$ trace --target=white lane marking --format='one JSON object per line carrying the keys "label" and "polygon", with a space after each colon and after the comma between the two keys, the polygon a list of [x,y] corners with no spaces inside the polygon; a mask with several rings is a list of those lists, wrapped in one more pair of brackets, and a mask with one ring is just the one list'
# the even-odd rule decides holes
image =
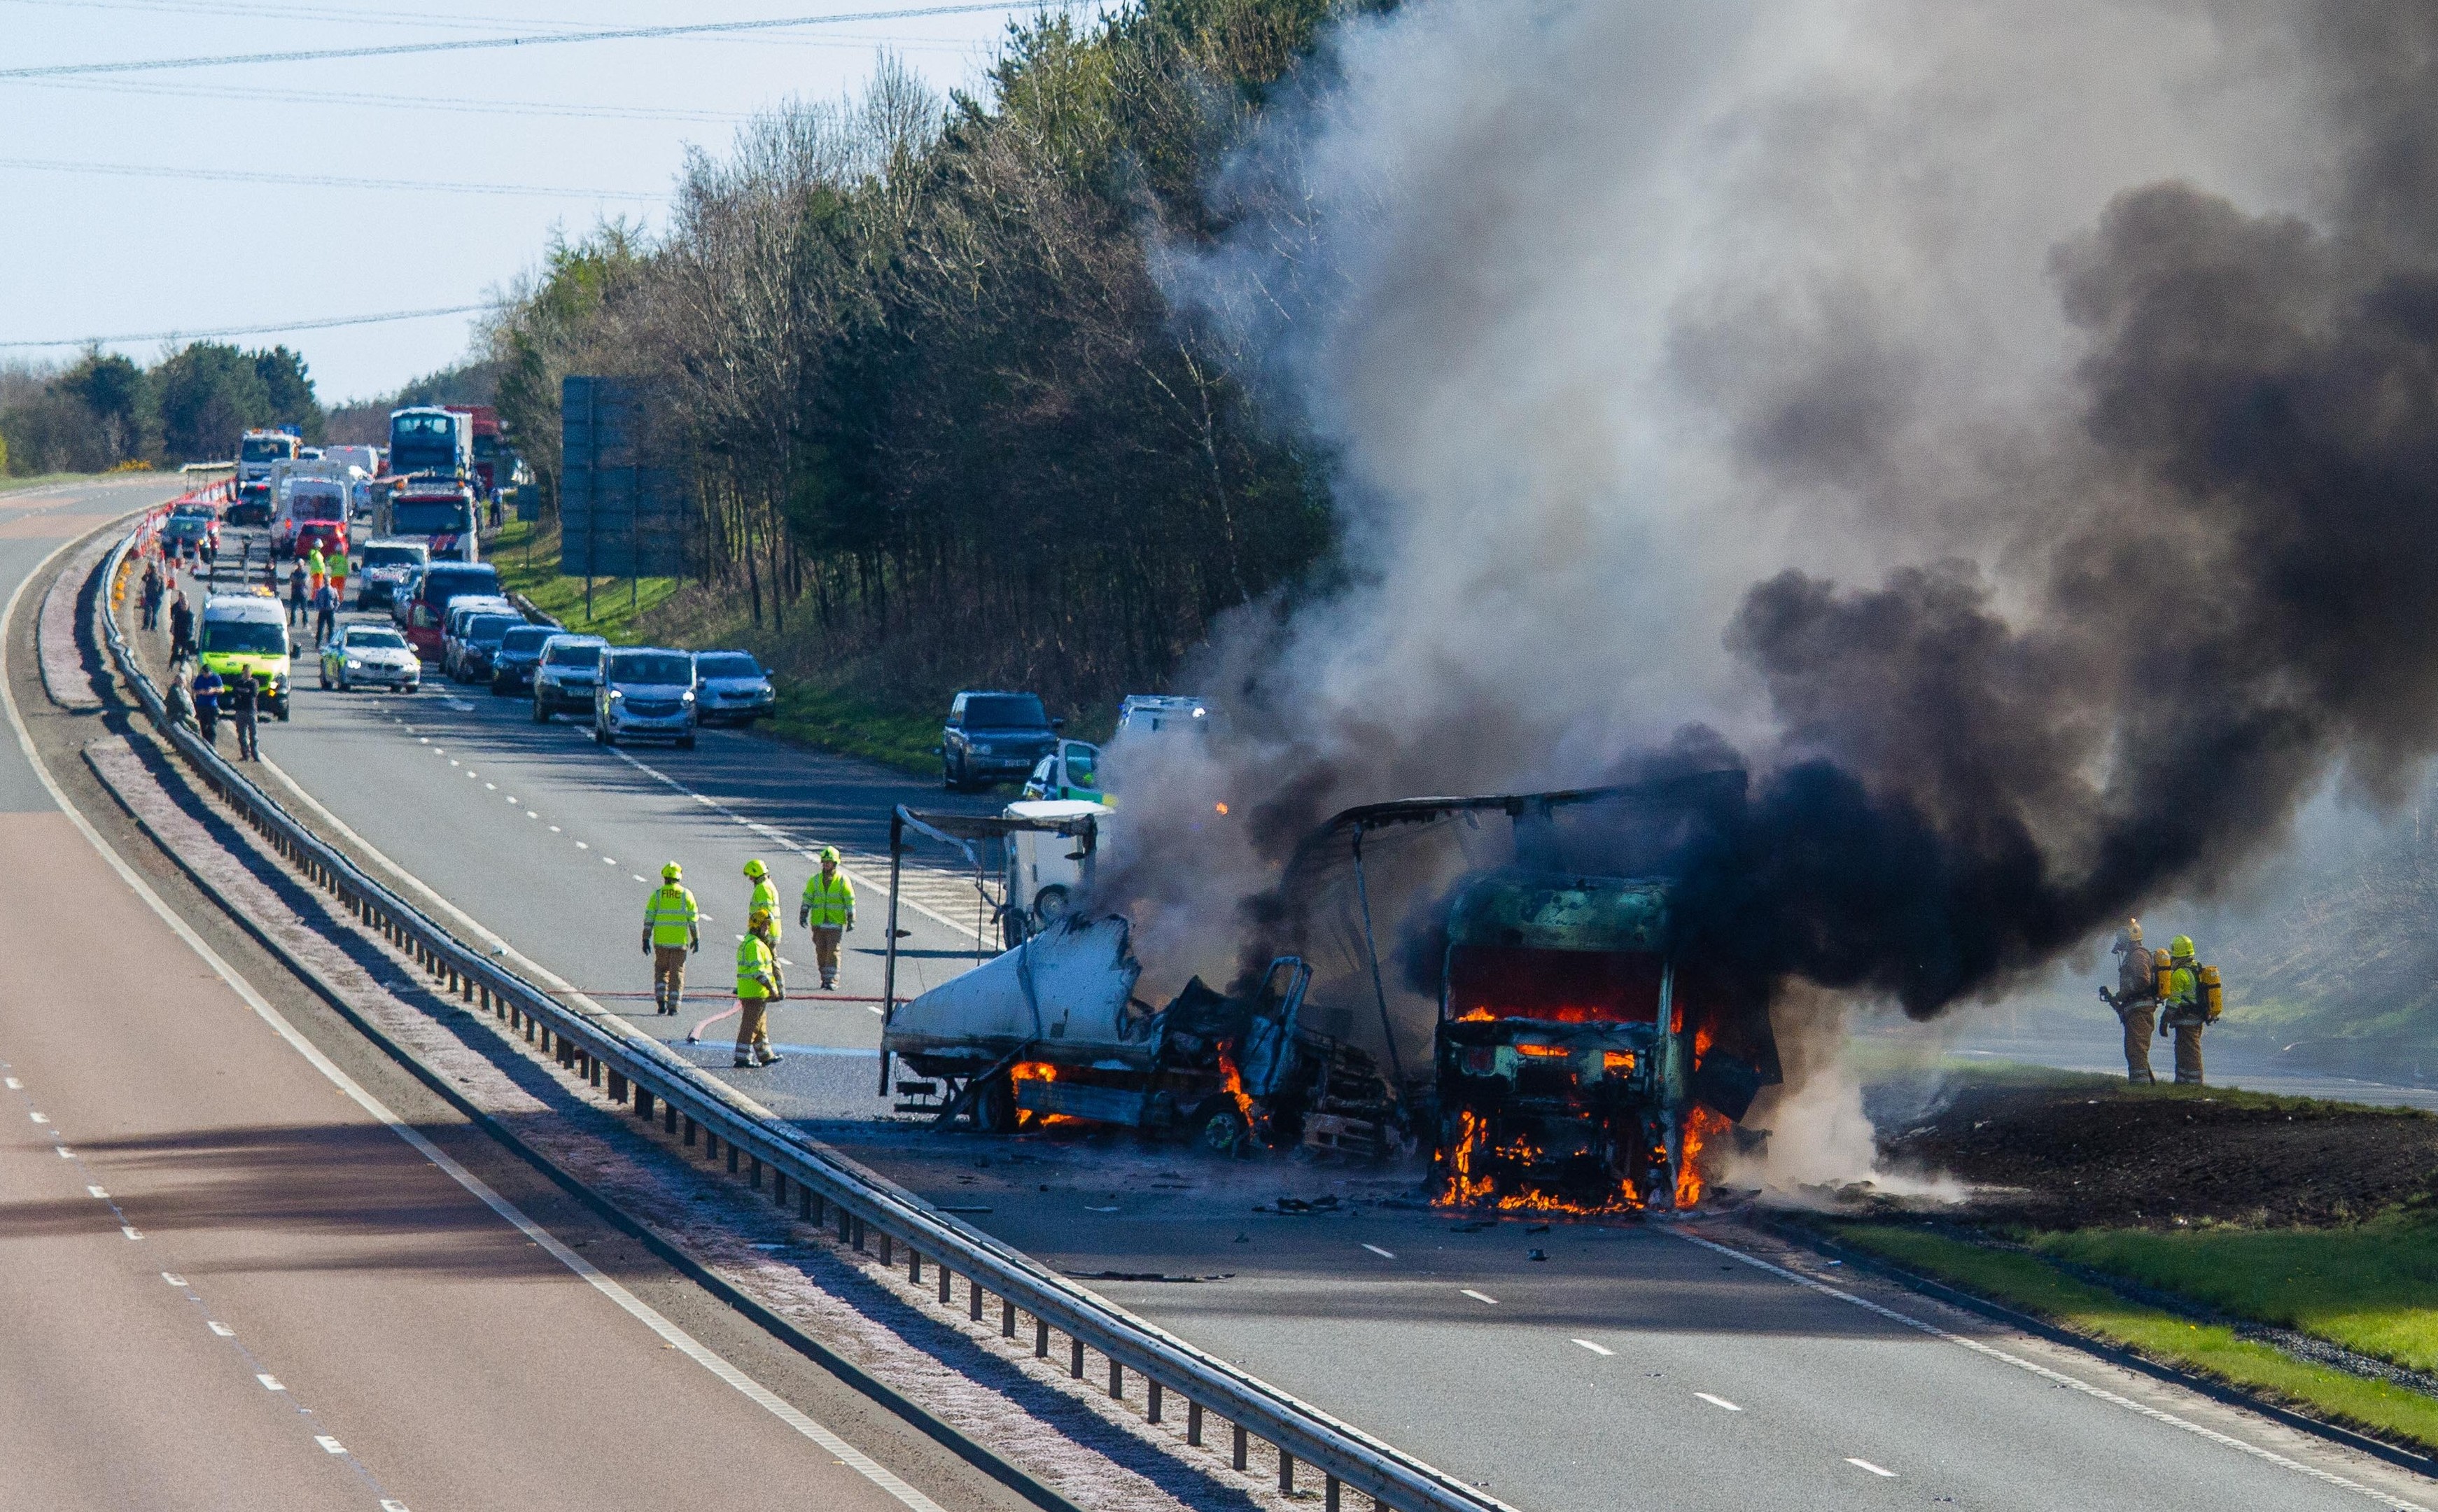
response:
{"label": "white lane marking", "polygon": [[1741,1407],[1728,1400],[1711,1394],[1701,1392],[1692,1394],[1699,1399],[1725,1411],[1740,1413],[1743,1411]]}
{"label": "white lane marking", "polygon": [[97,1200],[108,1201],[109,1195],[104,1187],[97,1185],[88,1185],[89,1195]]}
{"label": "white lane marking", "polygon": [[2035,1377],[2337,1487],[2358,1494],[2396,1512],[2430,1512],[2429,1508],[2319,1468],[2311,1466],[2125,1397],[1974,1339],[1965,1337],[1837,1287],[1831,1286],[1719,1242],[1680,1229],[1670,1228],[1663,1231],[1689,1243],[1753,1267],[1801,1287],[1852,1305],[1893,1322],[2023,1371]]}
{"label": "white lane marking", "polygon": [[138,1229],[131,1225],[121,1225],[124,1237],[131,1241],[140,1240],[143,1236]]}
{"label": "white lane marking", "polygon": [[5,1085],[9,1090],[23,1090],[23,1084],[19,1079],[9,1077],[5,1080]]}
{"label": "white lane marking", "polygon": [[187,1283],[184,1277],[175,1274],[164,1272],[160,1273],[163,1280],[168,1284],[175,1288],[184,1289]]}
{"label": "white lane marking", "polygon": [[1365,1241],[1361,1247],[1385,1259],[1394,1260],[1398,1257],[1393,1252],[1373,1244]]}
{"label": "white lane marking", "polygon": [[602,859],[605,865],[613,867],[618,864],[614,858],[604,856]]}
{"label": "white lane marking", "polygon": [[876,1005],[864,1005],[867,1011],[876,1015],[881,1015],[882,1011],[881,1008]]}
{"label": "white lane marking", "polygon": [[1864,1459],[1848,1457],[1844,1462],[1861,1468],[1872,1474],[1884,1478],[1898,1478],[1897,1472],[1886,1469]]}
{"label": "white lane marking", "polygon": [[211,1320],[207,1320],[206,1325],[208,1329],[216,1336],[223,1338],[234,1338],[234,1329],[225,1324]]}
{"label": "white lane marking", "polygon": [[315,1435],[315,1441],[327,1452],[333,1455],[344,1455],[346,1451],[341,1441],[329,1435]]}
{"label": "white lane marking", "polygon": [[265,1373],[257,1373],[256,1379],[268,1392],[283,1392],[287,1389],[274,1376]]}
{"label": "white lane marking", "polygon": [[429,737],[417,737],[419,742],[425,744],[430,744]]}
{"label": "white lane marking", "polygon": [[590,850],[589,842],[577,841],[574,843],[580,850]]}
{"label": "white lane marking", "polygon": [[29,1112],[29,1120],[38,1125],[48,1124],[52,1121],[45,1114],[38,1112]]}
{"label": "white lane marking", "polygon": [[[730,818],[749,823],[732,809],[698,792],[622,749],[613,749],[609,753],[683,796],[688,796]],[[980,941],[982,937],[971,924],[962,923],[910,897],[903,897],[900,905],[972,940]],[[890,891],[880,878],[839,868],[857,888],[887,897]],[[773,831],[771,838],[805,859],[818,859],[818,849],[798,842]]]}
{"label": "white lane marking", "polygon": [[[74,805],[40,756],[10,690],[7,637],[0,633],[0,702],[26,760],[56,804],[109,867],[278,1036],[361,1108],[547,1254],[669,1345],[915,1512],[946,1512],[935,1502],[707,1347],[551,1235],[367,1092],[290,1023],[150,888]],[[0,630],[11,622],[26,584],[74,542],[62,542],[0,606]],[[382,1512],[408,1512],[403,1503],[384,1500]],[[753,1113],[775,1117],[751,1099],[740,1099]],[[268,1388],[280,1390],[274,1378],[262,1376]]]}
{"label": "white lane marking", "polygon": [[[554,834],[562,833],[560,827],[556,825],[551,825],[547,827],[549,832]],[[528,817],[539,817],[530,815]]]}
{"label": "white lane marking", "polygon": [[1590,1340],[1575,1338],[1570,1342],[1602,1358],[1612,1357],[1615,1351]]}
{"label": "white lane marking", "polygon": [[[642,883],[646,880],[641,875],[629,873],[632,880],[638,883]],[[740,935],[739,940],[743,939]]]}
{"label": "white lane marking", "polygon": [[[526,816],[529,819],[539,819],[538,813],[527,809]],[[513,803],[515,800],[509,800]]]}
{"label": "white lane marking", "polygon": [[1462,1289],[1461,1294],[1487,1305],[1497,1305],[1497,1299],[1479,1291],[1469,1289]]}
{"label": "white lane marking", "polygon": [[68,1146],[62,1144],[55,1147],[57,1152],[60,1157],[65,1159],[76,1159],[76,1152]]}

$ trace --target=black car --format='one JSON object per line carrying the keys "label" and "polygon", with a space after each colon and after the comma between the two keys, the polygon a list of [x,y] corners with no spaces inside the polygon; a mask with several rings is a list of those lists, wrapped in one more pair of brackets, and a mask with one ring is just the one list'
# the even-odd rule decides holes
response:
{"label": "black car", "polygon": [[531,689],[544,643],[554,635],[561,633],[557,626],[527,624],[509,628],[501,641],[491,661],[490,688],[494,694],[512,694]]}
{"label": "black car", "polygon": [[225,521],[231,525],[266,527],[273,523],[273,508],[270,483],[264,482],[241,483],[235,499],[225,510]]}
{"label": "black car", "polygon": [[969,690],[956,694],[945,726],[940,752],[943,762],[943,784],[949,790],[981,789],[1002,780],[1024,780],[1040,760],[1053,751],[1065,720],[1048,717],[1040,697],[1034,694]]}

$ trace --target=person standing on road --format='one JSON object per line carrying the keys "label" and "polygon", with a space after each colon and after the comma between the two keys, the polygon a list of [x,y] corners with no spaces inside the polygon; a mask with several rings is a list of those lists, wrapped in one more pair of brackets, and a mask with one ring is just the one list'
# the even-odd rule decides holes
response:
{"label": "person standing on road", "polygon": [[207,663],[200,667],[192,681],[191,694],[201,734],[206,744],[216,746],[221,696],[225,689],[222,679]]}
{"label": "person standing on road", "polygon": [[314,592],[315,623],[313,638],[317,645],[326,644],[335,633],[336,595],[326,578]]}
{"label": "person standing on road", "polygon": [[292,565],[289,578],[289,620],[292,624],[301,627],[307,623],[308,596],[307,571],[300,560]]}
{"label": "person standing on road", "polygon": [[250,673],[240,672],[227,681],[223,697],[236,735],[238,760],[258,761],[257,718],[260,690],[256,677]]}
{"label": "person standing on road", "polygon": [[2149,1059],[2158,999],[2154,953],[2143,944],[2142,925],[2136,918],[2118,933],[2111,950],[2120,958],[2118,985],[2114,993],[2102,986],[2100,993],[2120,1017],[2129,1081],[2137,1084],[2156,1084]]}
{"label": "person standing on road", "polygon": [[2201,1036],[2204,1027],[2215,1020],[2219,1000],[2216,969],[2201,966],[2196,958],[2194,941],[2181,934],[2170,942],[2168,967],[2160,979],[2161,1033],[2175,1036],[2175,1082],[2180,1085],[2204,1085]]}
{"label": "person standing on road", "polygon": [[680,1011],[687,956],[699,950],[698,911],[694,896],[681,884],[681,868],[673,860],[662,868],[662,884],[648,899],[644,925],[643,949],[653,960],[656,1012],[672,1016]]}
{"label": "person standing on road", "polygon": [[311,546],[304,559],[309,574],[310,587],[317,590],[325,585],[327,569],[326,559],[319,546]]}
{"label": "person standing on road", "polygon": [[159,609],[163,595],[162,578],[156,564],[148,560],[139,591],[139,600],[142,615],[142,627],[149,630],[157,628]]}
{"label": "person standing on road", "polygon": [[170,659],[173,664],[194,654],[194,614],[182,589],[177,593],[169,613],[171,640]]}
{"label": "person standing on road", "polygon": [[[784,1059],[772,1050],[768,1033],[768,1004],[785,998],[778,980],[775,954],[749,919],[749,930],[739,941],[736,959],[736,993],[741,1011],[733,1064],[739,1068],[772,1065]],[[775,924],[767,919],[762,921],[763,928],[775,930]]]}
{"label": "person standing on road", "polygon": [[784,969],[777,961],[776,953],[780,944],[781,927],[777,922],[779,915],[778,894],[769,881],[767,868],[760,858],[751,858],[745,864],[744,874],[752,884],[746,910],[750,930],[759,935],[771,949],[773,956],[773,972],[784,993]]}
{"label": "person standing on road", "polygon": [[855,927],[855,888],[839,866],[839,853],[834,847],[823,847],[819,853],[820,869],[805,884],[800,908],[800,924],[808,928],[813,941],[822,991],[834,990],[839,970],[842,935]]}
{"label": "person standing on road", "polygon": [[328,581],[336,603],[344,607],[345,599],[350,564],[349,559],[343,551],[331,554],[327,561]]}

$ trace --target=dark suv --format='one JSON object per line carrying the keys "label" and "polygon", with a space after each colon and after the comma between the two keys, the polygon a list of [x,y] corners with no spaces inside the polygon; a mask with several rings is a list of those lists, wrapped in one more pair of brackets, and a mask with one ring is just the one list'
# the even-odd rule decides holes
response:
{"label": "dark suv", "polygon": [[971,691],[956,694],[945,726],[941,747],[944,787],[953,791],[984,788],[1001,780],[1023,780],[1040,760],[1052,752],[1065,720],[1049,717],[1038,695],[1027,693]]}
{"label": "dark suv", "polygon": [[562,633],[556,625],[520,624],[506,631],[492,660],[491,690],[494,694],[512,694],[523,692],[532,686],[544,645],[551,637]]}

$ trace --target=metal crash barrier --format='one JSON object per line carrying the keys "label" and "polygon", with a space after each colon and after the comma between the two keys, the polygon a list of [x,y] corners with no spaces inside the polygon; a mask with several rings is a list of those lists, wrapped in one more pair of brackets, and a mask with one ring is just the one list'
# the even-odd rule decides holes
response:
{"label": "metal crash barrier", "polygon": [[1182,1401],[1189,1445],[1203,1445],[1206,1415],[1225,1420],[1232,1429],[1232,1465],[1246,1468],[1249,1436],[1274,1446],[1281,1491],[1293,1491],[1298,1466],[1320,1474],[1327,1512],[1337,1512],[1343,1487],[1400,1512],[1511,1512],[1507,1504],[1352,1427],[1104,1300],[991,1238],[941,1214],[911,1193],[834,1158],[792,1128],[751,1112],[733,1090],[618,1018],[565,1005],[446,930],[302,825],[186,726],[168,719],[161,694],[126,643],[114,605],[131,553],[154,519],[149,516],[105,559],[103,633],[116,665],[159,734],[210,788],[299,872],[468,1005],[488,1011],[572,1074],[692,1145],[699,1141],[759,1189],[768,1167],[772,1198],[860,1253],[874,1247],[886,1266],[904,1246],[910,1279],[921,1283],[927,1264],[937,1271],[937,1302],[948,1307],[962,1276],[968,1320],[980,1321],[990,1295],[1000,1300],[1000,1335],[1016,1338],[1019,1312],[1034,1319],[1034,1355],[1048,1359],[1053,1332],[1067,1337],[1069,1376],[1083,1378],[1086,1348],[1106,1359],[1109,1395],[1123,1398],[1130,1375],[1140,1378],[1148,1420],[1159,1424]]}

